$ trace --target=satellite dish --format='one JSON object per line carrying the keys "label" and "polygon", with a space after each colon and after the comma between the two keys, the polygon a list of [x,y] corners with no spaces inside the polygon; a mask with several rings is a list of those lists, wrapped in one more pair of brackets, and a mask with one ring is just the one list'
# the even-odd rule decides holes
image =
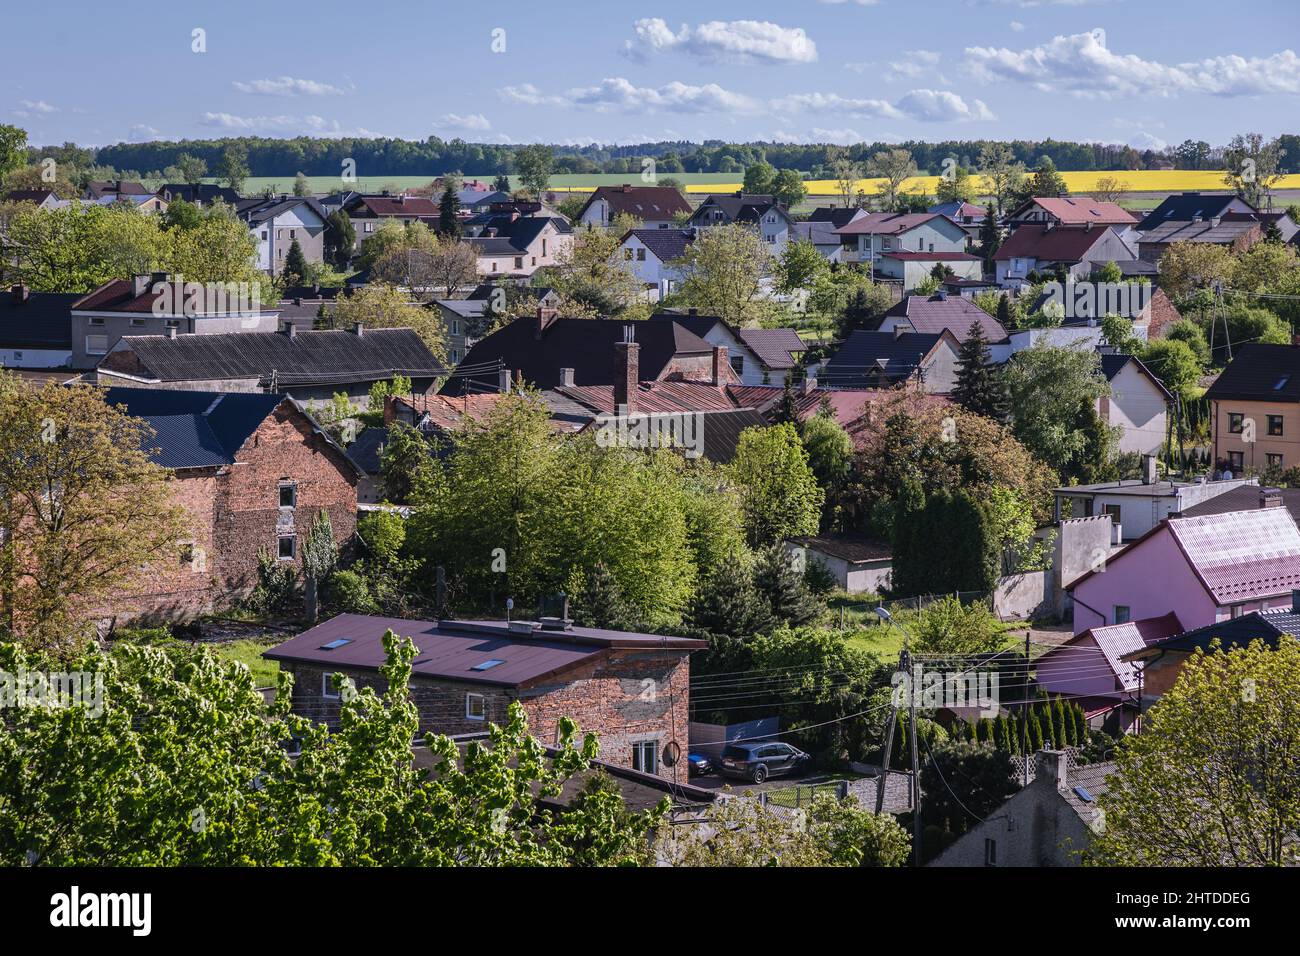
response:
{"label": "satellite dish", "polygon": [[664,748],[662,756],[662,761],[665,767],[672,767],[679,761],[681,750],[680,745],[675,741],[670,741]]}

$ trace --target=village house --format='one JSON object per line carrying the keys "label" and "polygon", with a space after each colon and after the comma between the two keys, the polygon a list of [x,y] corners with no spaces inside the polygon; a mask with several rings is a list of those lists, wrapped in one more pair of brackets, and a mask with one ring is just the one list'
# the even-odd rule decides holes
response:
{"label": "village house", "polygon": [[243,199],[233,188],[210,183],[187,184],[167,183],[159,187],[155,194],[168,203],[178,200],[182,200],[199,207],[210,206],[219,201],[235,208]]}
{"label": "village house", "polygon": [[102,384],[155,389],[187,389],[283,393],[305,403],[330,401],[335,394],[343,394],[363,410],[367,407],[370,387],[376,382],[402,377],[410,379],[415,392],[428,392],[447,371],[413,329],[366,329],[359,322],[350,330],[299,331],[293,324],[279,332],[173,336],[124,336],[88,377]]}
{"label": "village house", "polygon": [[572,229],[563,218],[544,216],[521,216],[513,212],[509,214],[493,216],[477,235],[463,240],[473,247],[477,257],[477,272],[484,278],[518,277],[526,278],[542,267],[555,265],[562,261],[563,252],[571,247],[573,242]]}
{"label": "village house", "polygon": [[1110,386],[1110,394],[1099,397],[1096,401],[1098,416],[1110,427],[1120,429],[1117,451],[1157,455],[1167,439],[1168,410],[1174,399],[1158,378],[1136,356],[1114,353],[1104,353],[1100,356],[1102,373]]}
{"label": "village house", "polygon": [[505,724],[509,706],[517,700],[527,712],[530,733],[544,743],[555,744],[562,716],[574,719],[582,732],[599,734],[602,760],[685,783],[687,776],[690,653],[708,647],[705,641],[660,635],[574,627],[564,616],[544,617],[539,621],[424,621],[341,614],[264,653],[295,676],[292,706],[296,714],[337,726],[341,697],[333,676],[349,678],[357,688],[387,689],[380,669],[387,659],[381,641],[388,630],[414,641],[417,649],[409,691],[418,711],[420,733],[460,734],[481,731],[488,723]]}
{"label": "village house", "polygon": [[1060,695],[1072,700],[1080,706],[1090,727],[1114,734],[1128,732],[1139,715],[1140,670],[1127,656],[1183,631],[1175,611],[1162,616],[1091,628],[1054,647],[1035,661],[1036,687],[1050,695]]}
{"label": "village house", "polygon": [[151,191],[141,183],[131,181],[116,180],[112,181],[89,181],[83,193],[82,198],[89,201],[98,201],[102,199],[114,200],[123,197],[146,197],[154,195]]}
{"label": "village house", "polygon": [[1142,701],[1147,709],[1172,688],[1188,659],[1197,652],[1208,654],[1218,651],[1225,653],[1244,648],[1258,640],[1271,650],[1277,649],[1283,635],[1300,636],[1300,591],[1295,591],[1289,602],[1269,611],[1250,613],[1173,635],[1125,654],[1122,661],[1139,670],[1142,676]]}
{"label": "village house", "polygon": [[897,282],[906,293],[926,279],[938,264],[946,267],[960,278],[978,279],[982,277],[982,260],[966,252],[967,234],[962,226],[944,215],[928,213],[874,213],[855,219],[836,230],[845,242],[856,241],[856,246],[844,260],[868,265],[874,278]]}
{"label": "village house", "polygon": [[1006,220],[1008,227],[1013,231],[1023,224],[1052,224],[1056,226],[1091,226],[1116,227],[1121,234],[1137,225],[1139,219],[1115,203],[1095,200],[1086,196],[1075,197],[1034,197],[1027,200],[1007,215]]}
{"label": "village house", "polygon": [[1109,263],[1137,259],[1137,251],[1116,228],[1089,224],[1081,226],[1059,226],[1049,222],[1044,224],[1028,223],[1017,228],[993,255],[998,285],[1004,288],[1018,288],[1032,283],[1030,276],[1050,277],[1063,274],[1065,278],[1086,279]]}
{"label": "village house", "polygon": [[640,222],[645,229],[672,229],[680,219],[688,218],[692,212],[691,206],[674,186],[637,186],[623,184],[616,186],[600,186],[595,189],[579,213],[575,224],[587,227],[608,227],[620,216],[630,217]]}
{"label": "village house", "polygon": [[1114,771],[1114,763],[1106,762],[1070,767],[1067,752],[1046,750],[1035,754],[1036,772],[1033,780],[986,818],[966,832],[927,865],[939,867],[1037,867],[1076,866],[1103,824],[1098,800],[1107,790],[1106,778]]}
{"label": "village house", "polygon": [[1234,475],[1283,470],[1300,464],[1300,344],[1276,345],[1253,342],[1239,346],[1232,360],[1204,394],[1209,404],[1214,460],[1223,462]]}
{"label": "village house", "polygon": [[946,395],[955,387],[960,361],[960,341],[947,329],[934,333],[908,332],[906,326],[898,325],[891,330],[872,332],[858,330],[852,331],[832,357],[817,373],[819,385],[826,388],[878,389],[891,387],[902,382],[913,382],[923,391]]}
{"label": "village house", "polygon": [[907,295],[885,313],[878,328],[882,332],[904,331],[925,334],[951,333],[958,343],[964,343],[969,336],[972,324],[979,326],[985,339],[989,343],[992,360],[996,362],[1004,361],[1009,354],[1007,330],[995,319],[969,299],[940,292],[930,296]]}
{"label": "village house", "polygon": [[271,198],[241,200],[236,207],[237,214],[249,227],[258,245],[255,260],[257,268],[275,277],[281,274],[293,243],[297,242],[307,264],[321,264],[324,260],[324,236],[327,213],[317,200],[310,197],[280,196]]}
{"label": "village house", "polygon": [[717,317],[699,315],[692,309],[686,314],[668,312],[652,314],[651,321],[671,321],[683,326],[712,346],[724,346],[727,350],[728,362],[740,382],[745,385],[782,384],[787,375],[800,367],[803,354],[808,347],[793,329],[751,329],[737,328]]}
{"label": "village house", "polygon": [[55,191],[47,189],[19,189],[8,192],[3,198],[5,202],[17,203],[22,202],[29,202],[43,209],[60,208],[60,199]]}
{"label": "village house", "polygon": [[401,225],[421,223],[431,230],[437,229],[440,213],[438,203],[430,198],[402,194],[392,195],[388,190],[378,194],[352,194],[344,198],[340,207],[352,222],[355,235],[354,252],[359,252],[365,239],[374,233],[382,221],[391,220]]}
{"label": "village house", "polygon": [[790,240],[793,221],[787,209],[771,195],[738,193],[708,196],[696,209],[687,223],[688,228],[702,230],[720,225],[736,224],[749,226],[757,230],[772,255],[780,255]]}
{"label": "village house", "polygon": [[127,336],[191,337],[218,334],[245,334],[274,332],[280,323],[278,306],[262,302],[260,285],[187,284],[182,277],[160,272],[149,275],[137,275],[128,280],[110,280],[86,295],[80,296],[69,306],[73,368],[92,369]]}
{"label": "village house", "polygon": [[1210,244],[1223,247],[1234,253],[1246,251],[1264,238],[1265,226],[1258,215],[1251,213],[1230,213],[1221,217],[1215,216],[1205,219],[1195,219],[1189,222],[1170,221],[1138,234],[1137,245],[1139,259],[1157,264],[1174,243]]}
{"label": "village house", "polygon": [[[828,263],[837,264],[845,261],[846,250],[844,241],[838,232],[839,225],[830,220],[810,220],[791,223],[790,242],[808,242]],[[865,211],[857,209],[843,211],[866,216]],[[845,218],[845,223],[853,220]]]}
{"label": "village house", "polygon": [[328,514],[336,543],[345,548],[352,537],[356,518],[356,486],[361,474],[345,453],[293,400],[283,395],[126,388],[108,388],[104,393],[105,401],[144,421],[151,431],[143,441],[154,462],[171,472],[172,499],[189,513],[188,537],[177,542],[176,550],[151,562],[139,585],[116,597],[108,614],[120,623],[131,618],[172,622],[226,607],[250,592],[257,582],[259,558],[264,555],[299,571],[303,568],[302,542],[320,510]]}
{"label": "village house", "polygon": [[72,363],[70,306],[83,296],[76,293],[34,293],[25,285],[16,285],[0,293],[0,367],[30,369],[67,368]]}
{"label": "village house", "polygon": [[1244,199],[1229,193],[1184,192],[1167,196],[1138,222],[1134,229],[1143,235],[1173,223],[1187,224],[1194,222],[1203,222],[1215,217],[1221,218],[1230,214],[1252,214],[1258,211]]}
{"label": "village house", "polygon": [[695,237],[694,231],[672,228],[646,228],[630,230],[622,237],[618,254],[624,267],[633,274],[642,285],[655,290],[654,301],[661,301],[676,290],[687,275],[681,260]]}
{"label": "village house", "polygon": [[[462,363],[471,368],[498,368],[509,378],[549,390],[563,383],[582,385],[610,385],[621,381],[640,382],[672,379],[723,383],[740,381],[728,363],[726,347],[711,345],[676,321],[646,321],[626,323],[616,321],[559,318],[554,311],[542,308],[538,317],[521,317],[473,344]],[[445,395],[501,390],[499,381],[486,382],[457,376],[449,379],[439,391]],[[620,343],[630,344],[630,348],[615,347]]]}
{"label": "village house", "polygon": [[804,567],[819,565],[829,573],[839,588],[850,593],[883,594],[889,589],[892,570],[892,548],[888,543],[854,535],[796,536],[784,541],[785,551]]}
{"label": "village house", "polygon": [[1073,605],[1073,628],[1075,635],[1093,627],[1156,617],[1175,611],[1184,627],[1199,628],[1255,611],[1290,607],[1293,588],[1300,588],[1300,530],[1286,508],[1279,506],[1198,517],[1168,518],[1122,550],[1110,556],[1068,586]]}

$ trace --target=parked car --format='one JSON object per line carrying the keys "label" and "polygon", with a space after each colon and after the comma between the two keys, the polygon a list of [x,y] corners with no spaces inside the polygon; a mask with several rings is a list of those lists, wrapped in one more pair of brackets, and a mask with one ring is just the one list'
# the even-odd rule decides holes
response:
{"label": "parked car", "polygon": [[723,749],[719,772],[724,776],[748,780],[760,784],[770,777],[800,773],[809,767],[812,757],[788,744],[778,742],[733,743]]}
{"label": "parked car", "polygon": [[701,776],[711,774],[714,770],[714,766],[708,757],[702,754],[696,753],[688,753],[688,772],[690,776]]}

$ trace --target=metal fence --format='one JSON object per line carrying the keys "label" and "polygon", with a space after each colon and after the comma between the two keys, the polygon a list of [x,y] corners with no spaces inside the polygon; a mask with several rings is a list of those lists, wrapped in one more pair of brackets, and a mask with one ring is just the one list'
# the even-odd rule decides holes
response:
{"label": "metal fence", "polygon": [[849,791],[849,781],[842,780],[816,784],[802,784],[791,787],[763,791],[758,795],[761,804],[790,809],[798,809],[810,805],[816,798],[819,793],[831,793],[839,800],[845,800]]}

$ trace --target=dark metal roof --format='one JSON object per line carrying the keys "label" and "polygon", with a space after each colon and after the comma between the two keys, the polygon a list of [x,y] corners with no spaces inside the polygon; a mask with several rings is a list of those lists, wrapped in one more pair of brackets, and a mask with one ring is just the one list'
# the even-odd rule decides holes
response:
{"label": "dark metal roof", "polygon": [[623,238],[624,242],[630,236],[634,236],[652,253],[663,262],[668,262],[682,257],[689,245],[693,242],[695,234],[693,230],[671,229],[635,229],[629,231]]}
{"label": "dark metal roof", "polygon": [[818,374],[819,383],[834,387],[866,387],[877,382],[882,375],[891,382],[906,379],[917,371],[941,340],[944,333],[924,333],[906,332],[896,336],[893,332],[871,332],[858,330],[852,332]]}
{"label": "dark metal roof", "polygon": [[182,200],[192,203],[196,202],[207,204],[220,200],[233,206],[243,200],[233,188],[207,183],[191,184],[167,183],[159,187],[156,194],[165,198],[169,197],[169,201]]}
{"label": "dark metal roof", "polygon": [[1256,612],[1181,633],[1150,646],[1152,650],[1169,650],[1190,652],[1199,649],[1208,652],[1213,641],[1218,640],[1222,650],[1227,651],[1247,646],[1255,640],[1263,640],[1268,647],[1276,649],[1281,635],[1285,633],[1300,634],[1300,616],[1289,612],[1262,614]]}
{"label": "dark metal roof", "polygon": [[1235,511],[1251,510],[1265,506],[1265,498],[1276,496],[1300,525],[1300,489],[1280,488],[1265,489],[1255,485],[1240,485],[1200,503],[1181,512],[1180,517],[1198,517]]}
{"label": "dark metal roof", "polygon": [[1159,378],[1139,359],[1135,356],[1121,353],[1101,353],[1101,370],[1107,381],[1111,381],[1127,366],[1132,363],[1162,392],[1168,401],[1173,401],[1173,396],[1165,387]]}
{"label": "dark metal roof", "polygon": [[1079,262],[1097,242],[1101,240],[1110,229],[1106,226],[1098,226],[1091,228],[1076,226],[1059,226],[1051,227],[1047,224],[1028,223],[1018,227],[993,256],[995,261],[1008,261],[1014,258],[1032,258],[1046,262]]}
{"label": "dark metal roof", "polygon": [[[316,626],[264,653],[267,659],[373,670],[383,666],[386,660],[382,639],[387,630],[412,639],[417,647],[412,676],[519,688],[596,658],[613,648],[642,648],[676,656],[707,647],[707,642],[675,637],[577,627],[561,631],[514,632],[503,622],[424,621],[351,614],[343,614]],[[491,659],[500,663],[485,670],[473,669]],[[349,641],[331,650],[323,646],[341,640]]]}
{"label": "dark metal roof", "polygon": [[233,463],[238,450],[261,424],[286,398],[279,394],[202,392],[162,389],[108,388],[104,393],[105,403],[122,407],[127,414],[144,420],[154,431],[154,436],[145,440],[144,444],[154,462],[166,468],[210,467]]}
{"label": "dark metal roof", "polygon": [[889,543],[853,535],[795,536],[789,540],[811,550],[842,559],[852,563],[859,563],[892,559],[892,547]]}
{"label": "dark metal roof", "polygon": [[[543,389],[554,388],[561,383],[560,369],[574,369],[574,383],[581,385],[612,385],[616,378],[616,343],[622,342],[626,329],[633,330],[634,339],[639,345],[639,381],[658,379],[677,356],[711,354],[713,347],[676,321],[652,321],[624,322],[615,320],[558,318],[543,323],[536,317],[522,317],[472,345],[462,362],[465,367],[485,366],[499,363],[502,368],[521,371],[525,381]],[[491,391],[497,388],[496,382],[466,384],[463,378],[452,378],[440,389],[443,395],[458,395],[465,391]]]}
{"label": "dark metal roof", "polygon": [[273,373],[278,387],[336,384],[341,390],[347,384],[386,380],[398,375],[427,379],[445,375],[445,370],[414,330],[402,328],[365,330],[360,337],[351,331],[335,330],[300,331],[291,337],[283,332],[164,336],[128,336],[100,363],[102,369],[165,382],[206,381],[229,379],[256,379],[261,386],[269,386]]}
{"label": "dark metal roof", "polygon": [[1240,347],[1232,360],[1205,394],[1206,400],[1248,400],[1287,403],[1300,402],[1300,347],[1258,343],[1249,343]]}
{"label": "dark metal roof", "polygon": [[1216,194],[1190,192],[1168,196],[1136,225],[1136,229],[1142,232],[1148,232],[1168,222],[1180,221],[1186,223],[1197,217],[1204,219],[1220,216],[1237,197],[1231,193]]}
{"label": "dark metal roof", "polygon": [[1007,341],[1007,331],[1000,323],[967,297],[937,294],[928,297],[921,295],[906,295],[886,312],[886,317],[901,317],[906,319],[915,332],[934,334],[947,330],[960,342],[964,342],[968,337],[972,323],[979,324],[987,341],[991,343]]}
{"label": "dark metal roof", "polygon": [[82,296],[77,293],[50,293],[28,292],[24,300],[21,292],[15,293],[7,288],[0,291],[0,347],[65,350],[71,350],[71,323],[70,306]]}

